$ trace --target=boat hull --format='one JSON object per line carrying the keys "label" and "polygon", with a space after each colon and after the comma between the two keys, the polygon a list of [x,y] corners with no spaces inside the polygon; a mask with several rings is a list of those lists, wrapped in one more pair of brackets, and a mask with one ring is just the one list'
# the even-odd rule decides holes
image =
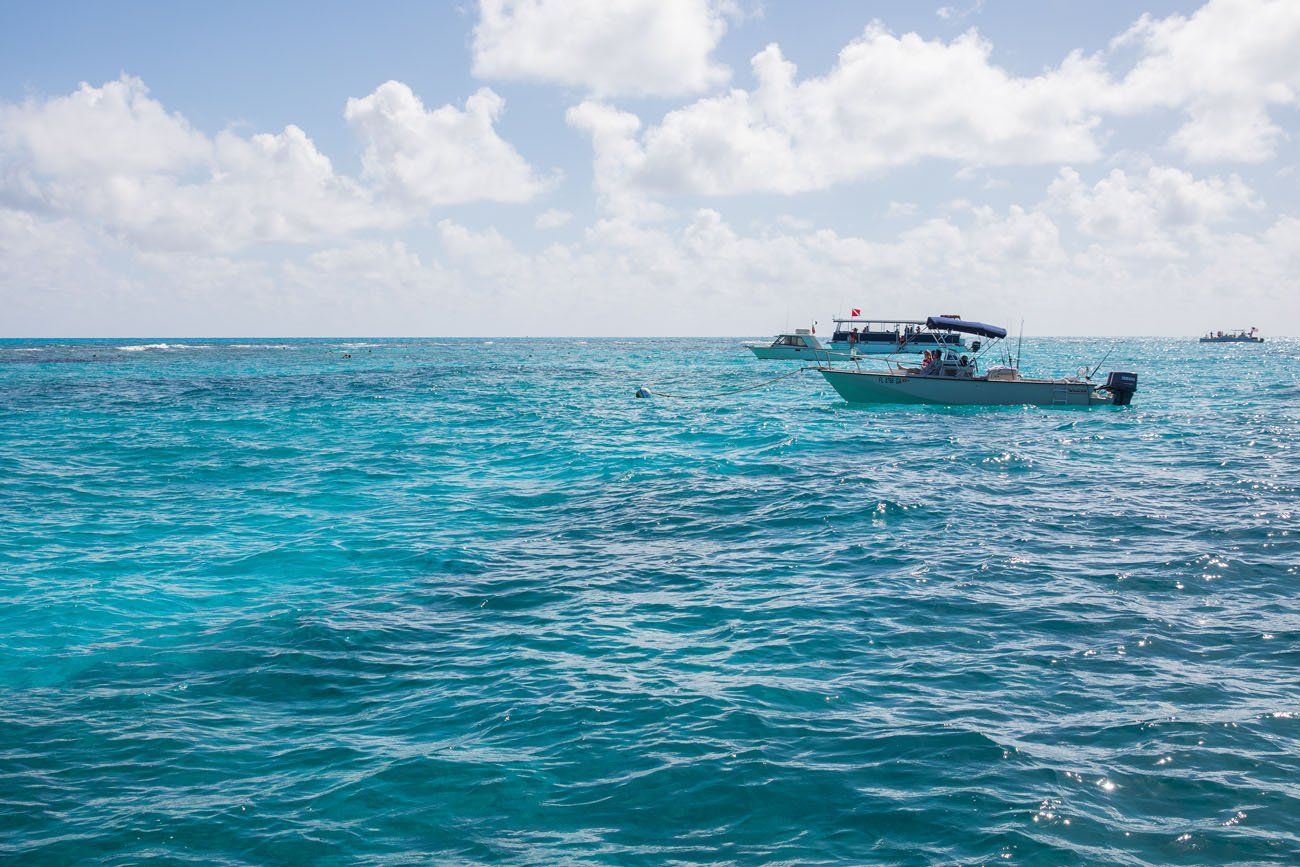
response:
{"label": "boat hull", "polygon": [[761,345],[752,345],[748,347],[758,359],[767,360],[789,360],[806,361],[812,363],[830,361],[848,361],[854,357],[849,352],[833,349],[804,347]]}
{"label": "boat hull", "polygon": [[1265,338],[1259,337],[1225,337],[1221,338],[1201,337],[1198,342],[1205,343],[1263,343]]}
{"label": "boat hull", "polygon": [[1061,380],[993,380],[911,375],[828,369],[822,368],[821,372],[830,385],[849,403],[868,404],[997,405],[1009,406],[1020,405],[1075,407],[1107,405],[1113,402],[1109,395],[1098,393],[1092,383]]}

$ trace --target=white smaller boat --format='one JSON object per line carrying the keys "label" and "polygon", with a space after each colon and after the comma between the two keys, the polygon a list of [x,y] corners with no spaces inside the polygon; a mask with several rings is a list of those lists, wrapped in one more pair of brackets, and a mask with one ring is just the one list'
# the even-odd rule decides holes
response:
{"label": "white smaller boat", "polygon": [[834,349],[820,341],[810,329],[797,329],[793,332],[780,334],[770,343],[748,343],[744,344],[757,358],[765,360],[799,360],[816,362],[852,360],[859,357],[858,353],[843,349]]}

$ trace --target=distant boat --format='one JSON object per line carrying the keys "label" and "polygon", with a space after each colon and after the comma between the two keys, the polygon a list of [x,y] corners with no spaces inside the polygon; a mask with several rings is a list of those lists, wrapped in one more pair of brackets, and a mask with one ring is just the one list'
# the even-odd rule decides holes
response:
{"label": "distant boat", "polygon": [[1097,385],[1081,370],[1080,376],[1056,379],[1024,378],[1008,356],[1006,364],[993,365],[981,373],[980,360],[996,342],[1007,336],[1004,328],[947,317],[929,317],[924,324],[927,331],[967,333],[983,339],[972,342],[969,355],[948,347],[932,350],[933,358],[918,369],[890,361],[885,370],[848,369],[822,365],[818,368],[824,377],[847,402],[854,403],[903,403],[957,405],[1024,405],[1078,407],[1104,405],[1127,406],[1137,389],[1137,374],[1113,370],[1103,385]]}
{"label": "distant boat", "polygon": [[1198,340],[1202,343],[1263,343],[1265,339],[1258,335],[1258,328],[1253,327],[1249,330],[1241,329],[1230,331],[1219,331],[1207,333]]}

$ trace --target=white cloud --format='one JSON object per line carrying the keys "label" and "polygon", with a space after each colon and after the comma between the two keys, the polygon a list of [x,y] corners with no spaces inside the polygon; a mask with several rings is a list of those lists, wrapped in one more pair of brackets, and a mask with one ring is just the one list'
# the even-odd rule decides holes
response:
{"label": "white cloud", "polygon": [[94,239],[75,221],[63,218],[51,218],[0,206],[0,306],[4,311],[3,320],[6,333],[40,333],[54,317],[89,315],[83,294],[86,287],[93,287],[97,293],[112,295],[121,283],[120,277],[104,263]]}
{"label": "white cloud", "polygon": [[[1217,321],[1237,322],[1242,320],[1294,334],[1294,323],[1300,314],[1300,235],[1300,219],[1283,215],[1258,234],[1235,233],[1211,236],[1204,241],[1204,265],[1189,275],[1206,304],[1221,311]],[[1205,327],[1213,327],[1214,317],[1210,316]]]}
{"label": "white cloud", "polygon": [[[1087,180],[1074,170],[1063,170],[1039,204],[993,208],[967,202],[883,237],[863,237],[785,217],[741,231],[713,207],[652,224],[621,217],[602,218],[573,240],[528,252],[492,226],[470,227],[447,218],[437,223],[437,253],[392,240],[348,241],[270,261],[191,253],[138,253],[125,273],[109,262],[132,253],[108,239],[88,240],[74,223],[0,209],[0,293],[23,300],[35,284],[84,306],[79,316],[51,298],[18,305],[14,328],[47,332],[70,320],[121,333],[169,321],[188,333],[687,334],[771,332],[792,315],[820,319],[850,303],[881,316],[950,310],[1003,323],[1026,316],[1030,333],[1140,333],[1151,330],[1196,332],[1222,319],[1262,324],[1300,317],[1300,221],[1286,216],[1259,221],[1255,196],[1236,178],[1199,178],[1158,166],[1138,173],[1114,173]],[[44,256],[75,260],[77,272],[39,274]],[[108,312],[96,320],[87,317],[97,305]]]}
{"label": "white cloud", "polygon": [[150,96],[142,80],[126,76],[97,88],[84,84],[70,96],[0,106],[0,200],[15,208],[84,220],[146,249],[231,251],[252,244],[281,242],[304,243],[342,237],[367,229],[393,228],[437,205],[474,200],[522,201],[542,187],[520,156],[491,127],[502,106],[498,97],[484,89],[470,98],[464,111],[449,106],[427,113],[406,86],[390,81],[365,99],[348,101],[348,119],[365,139],[365,183],[338,173],[303,130],[291,125],[278,133],[243,136],[227,130],[209,138]]}
{"label": "white cloud", "polygon": [[[701,99],[670,112],[651,125],[604,102],[590,99],[570,111],[569,124],[592,133],[598,192],[611,208],[646,207],[651,198],[675,195],[724,195],[763,192],[795,194],[880,175],[895,167],[935,159],[957,162],[972,177],[976,166],[1087,163],[1103,155],[1105,118],[1169,109],[1186,111],[1186,121],[1169,142],[1191,160],[1257,161],[1271,156],[1285,133],[1269,116],[1270,107],[1300,105],[1300,4],[1290,0],[1212,0],[1190,17],[1142,18],[1112,44],[1109,53],[1088,56],[1072,51],[1059,65],[1032,76],[1013,75],[993,62],[991,45],[972,30],[949,42],[924,39],[913,32],[899,37],[874,23],[843,49],[827,75],[802,78],[774,43],[751,59],[756,86]],[[1127,74],[1117,78],[1110,67],[1127,51],[1136,57]]]}
{"label": "white cloud", "polygon": [[370,228],[396,226],[401,216],[376,204],[372,193],[350,178],[336,174],[331,163],[300,128],[290,125],[279,134],[257,134],[245,137],[226,132],[216,135],[210,175],[190,184],[181,177],[163,176],[143,182],[127,208],[123,188],[112,188],[99,215],[108,224],[129,227],[161,246],[233,249],[252,243],[277,242],[302,243]]}
{"label": "white cloud", "polygon": [[973,4],[963,9],[953,6],[944,6],[937,9],[936,14],[940,19],[950,22],[955,22],[980,13],[984,4],[984,0],[976,0]]}
{"label": "white cloud", "polygon": [[[44,215],[0,207],[0,305],[5,310],[4,323],[10,333],[47,335],[142,334],[202,333],[224,309],[241,308],[271,287],[260,275],[261,263],[210,255],[143,252],[77,219]],[[217,298],[203,296],[211,291]]]}
{"label": "white cloud", "polygon": [[453,258],[462,259],[476,259],[488,264],[505,262],[514,256],[515,248],[494,227],[480,233],[475,233],[449,219],[440,220],[437,226],[444,246]]}
{"label": "white cloud", "polygon": [[839,299],[862,298],[866,284],[877,312],[949,307],[970,298],[973,285],[987,305],[1006,306],[1025,285],[1046,284],[1068,260],[1049,217],[1013,208],[1002,216],[987,210],[972,212],[962,224],[948,219],[931,220],[891,241],[879,242],[842,235],[832,230],[769,227],[754,234],[740,234],[716,211],[706,207],[676,226],[650,226],[615,218],[597,222],[578,243],[551,246],[537,255],[521,252],[491,229],[475,231],[445,220],[440,226],[449,253],[448,266],[461,274],[460,282],[507,299],[522,319],[551,323],[556,333],[751,333],[772,329],[774,312],[795,304],[802,313],[824,316]]}
{"label": "white cloud", "polygon": [[[19,266],[39,266],[44,275],[54,274],[59,267],[68,262],[86,258],[92,249],[81,228],[76,222],[64,219],[45,219],[24,211],[0,207],[0,281],[11,282],[17,277]],[[49,276],[36,277],[36,271],[22,273],[23,278],[35,283],[48,282]]]}
{"label": "white cloud", "polygon": [[566,210],[552,208],[545,211],[538,215],[534,224],[535,228],[542,230],[550,230],[560,228],[568,224],[572,220],[573,214]]}
{"label": "white cloud", "polygon": [[400,240],[351,241],[341,245],[317,250],[300,259],[281,262],[278,282],[288,290],[288,297],[311,297],[316,309],[315,316],[333,324],[330,334],[444,334],[453,329],[463,304],[445,269],[433,257],[424,257]]}
{"label": "white cloud", "polygon": [[464,111],[448,105],[429,112],[407,85],[389,80],[365,98],[348,100],[344,117],[365,143],[363,158],[364,177],[383,192],[421,208],[472,201],[522,202],[531,199],[545,187],[525,160],[493,128],[504,107],[504,100],[490,89],[484,87],[468,98]]}
{"label": "white cloud", "polygon": [[726,18],[733,4],[716,0],[480,0],[480,17],[473,34],[473,73],[480,78],[548,82],[582,88],[599,96],[669,96],[700,92],[725,82],[730,73],[710,57],[726,28]]}
{"label": "white cloud", "polygon": [[587,101],[566,111],[566,123],[591,135],[594,153],[593,178],[598,200],[603,208],[616,215],[644,219],[657,219],[668,215],[664,207],[650,200],[638,181],[638,175],[645,163],[645,152],[635,137],[642,124],[636,115],[618,110],[602,103]]}
{"label": "white cloud", "polygon": [[1159,106],[1185,109],[1187,121],[1171,140],[1191,161],[1260,161],[1271,157],[1285,133],[1269,116],[1269,106],[1295,106],[1300,103],[1300,4],[1290,0],[1211,0],[1189,17],[1174,14],[1162,20],[1144,16],[1113,44],[1117,50],[1136,45],[1140,58],[1116,89],[1113,98],[1116,111],[1136,112]]}
{"label": "white cloud", "polygon": [[1098,120],[1084,95],[1106,82],[1099,62],[1073,53],[1057,68],[1031,78],[1013,76],[990,62],[991,46],[971,31],[949,43],[925,40],[914,34],[896,37],[874,24],[841,52],[834,68],[825,76],[797,80],[795,67],[774,43],[752,58],[757,87],[701,100],[666,115],[660,123],[637,136],[638,123],[609,107],[588,101],[571,112],[570,121],[593,132],[598,182],[607,192],[623,184],[656,193],[728,194],[761,191],[799,193],[877,174],[889,168],[930,158],[987,164],[1044,163],[1095,159],[1101,153],[1094,132]]}
{"label": "white cloud", "polygon": [[793,215],[789,214],[783,214],[778,217],[776,221],[777,225],[787,229],[805,231],[812,229],[815,225],[811,220]]}
{"label": "white cloud", "polygon": [[876,315],[904,315],[949,309],[1008,322],[1026,315],[1034,333],[1144,332],[1159,321],[1161,330],[1200,331],[1207,319],[1299,315],[1300,222],[1283,216],[1253,232],[1223,230],[1238,218],[1257,211],[1257,197],[1237,178],[1197,178],[1175,169],[1157,167],[1136,174],[1112,173],[1089,185],[1075,170],[1063,170],[1040,204],[997,209],[967,203],[889,237],[871,239],[780,217],[747,233],[737,230],[714,208],[699,209],[684,219],[650,224],[623,217],[602,218],[577,241],[528,254],[492,228],[471,229],[448,220],[439,224],[453,280],[514,310],[506,322],[550,324],[551,333],[761,333],[779,327],[788,310],[817,319],[848,302],[870,308]]}
{"label": "white cloud", "polygon": [[371,206],[369,194],[354,182],[336,175],[330,163],[299,128],[290,126],[280,133],[244,137],[225,131],[212,139],[193,129],[180,115],[167,113],[138,78],[124,77],[97,88],[84,84],[71,96],[0,106],[0,193],[19,207],[85,219],[144,246],[163,249],[231,249],[253,241],[297,241],[393,222]]}
{"label": "white cloud", "polygon": [[1048,190],[1048,208],[1070,215],[1079,230],[1088,237],[1107,241],[1110,247],[1153,256],[1180,257],[1188,254],[1186,243],[1203,239],[1212,227],[1246,210],[1261,207],[1254,192],[1238,177],[1196,179],[1190,173],[1169,167],[1153,166],[1143,175],[1132,176],[1117,168],[1090,188],[1072,168],[1063,168]]}
{"label": "white cloud", "polygon": [[360,290],[415,288],[427,279],[428,272],[419,255],[410,250],[403,241],[369,241],[316,251],[306,256],[301,264],[290,262],[285,271],[306,287],[318,285],[321,279],[344,281]]}
{"label": "white cloud", "polygon": [[[754,57],[755,85],[702,98],[646,122],[610,99],[639,92],[618,59],[602,58],[590,40],[549,68],[547,44],[502,77],[570,83],[594,95],[567,111],[566,122],[592,137],[594,184],[602,219],[549,237],[544,249],[482,221],[429,211],[462,201],[531,201],[550,185],[499,133],[503,100],[486,87],[461,104],[427,108],[407,86],[392,81],[347,104],[347,122],[360,140],[361,174],[341,173],[298,126],[261,134],[200,132],[129,77],[59,97],[0,105],[0,299],[10,330],[104,332],[670,333],[767,332],[791,313],[821,316],[849,301],[881,315],[948,309],[1010,322],[1024,312],[1035,333],[1204,329],[1221,321],[1263,324],[1300,318],[1300,220],[1270,211],[1242,179],[1226,170],[1195,175],[1180,166],[1150,165],[1130,134],[1153,136],[1160,159],[1257,161],[1279,151],[1295,123],[1299,4],[1267,0],[1213,0],[1192,15],[1140,20],[1101,55],[1073,55],[1034,76],[1009,72],[974,31],[947,42],[867,28],[822,75],[799,77],[774,44]],[[660,202],[665,196],[818,191],[927,161],[945,161],[918,186],[865,188],[860,214],[901,220],[862,238],[843,228],[842,199],[818,197],[813,210],[695,201]],[[704,26],[705,42],[642,46],[645,51],[686,52],[698,62],[648,66],[647,88],[698,93],[722,80],[711,54],[721,31]],[[690,7],[720,26],[723,5],[625,2],[578,21],[580,42],[622,14],[672,15]],[[562,7],[548,1],[484,6],[521,47]],[[1247,172],[1283,213],[1295,198],[1290,166]],[[1128,150],[1091,169],[1106,152],[1109,120],[1140,115],[1143,122],[1123,131]],[[1035,173],[989,170],[1002,164],[1044,164],[1056,175],[1045,191],[1022,186]],[[540,205],[527,212],[537,230],[572,225],[572,213]],[[1022,185],[999,193],[995,209],[981,190],[1005,181]],[[961,192],[970,199],[917,206]]]}
{"label": "white cloud", "polygon": [[136,177],[150,174],[180,172],[201,166],[211,158],[211,142],[178,114],[169,114],[148,92],[141,79],[126,76],[97,88],[84,83],[72,94],[43,101],[31,99],[19,104],[0,104],[0,164],[7,173],[24,170],[41,175],[65,177],[101,177],[109,174]]}

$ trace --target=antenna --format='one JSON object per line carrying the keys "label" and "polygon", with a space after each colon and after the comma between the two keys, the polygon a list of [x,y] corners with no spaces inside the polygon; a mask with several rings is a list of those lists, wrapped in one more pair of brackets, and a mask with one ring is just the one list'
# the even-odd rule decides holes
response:
{"label": "antenna", "polygon": [[1021,363],[1021,350],[1023,339],[1023,331],[1024,319],[1022,318],[1020,325],[1020,331],[1018,339],[1015,368],[1019,371]]}

